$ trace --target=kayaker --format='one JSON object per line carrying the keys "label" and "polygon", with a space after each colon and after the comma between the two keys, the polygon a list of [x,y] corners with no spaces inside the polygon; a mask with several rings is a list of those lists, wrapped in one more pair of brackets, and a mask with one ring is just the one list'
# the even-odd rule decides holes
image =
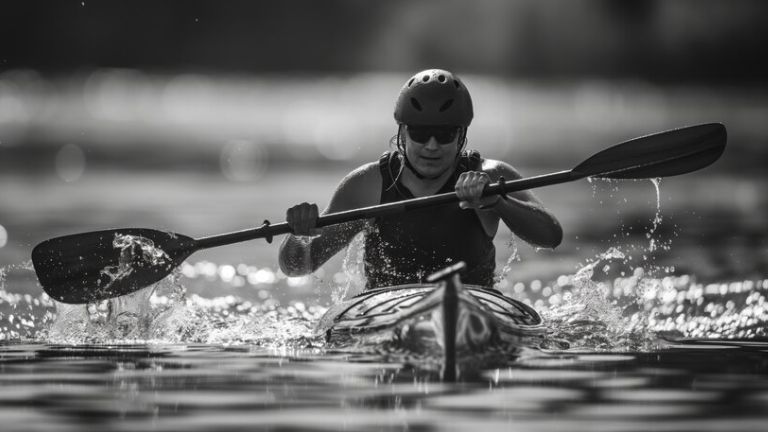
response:
{"label": "kayaker", "polygon": [[455,191],[462,201],[458,205],[450,204],[415,210],[396,215],[379,217],[370,220],[317,228],[318,208],[316,204],[306,202],[287,209],[286,220],[295,235],[286,236],[280,248],[279,258],[281,270],[289,276],[303,275],[314,271],[351,242],[357,233],[365,231],[364,265],[368,288],[422,282],[431,273],[455,262],[465,261],[468,269],[461,279],[466,283],[492,287],[495,267],[495,248],[492,242],[501,220],[518,237],[537,247],[554,248],[562,241],[562,230],[558,221],[530,191],[482,197],[483,187],[502,178],[509,180],[520,178],[518,171],[505,162],[481,157],[478,152],[465,150],[468,128],[473,118],[472,100],[463,82],[448,70],[432,69],[417,73],[405,83],[396,102],[394,116],[397,123],[397,133],[390,144],[396,149],[384,153],[379,160],[362,165],[342,179],[323,214],[365,207],[417,197]]}

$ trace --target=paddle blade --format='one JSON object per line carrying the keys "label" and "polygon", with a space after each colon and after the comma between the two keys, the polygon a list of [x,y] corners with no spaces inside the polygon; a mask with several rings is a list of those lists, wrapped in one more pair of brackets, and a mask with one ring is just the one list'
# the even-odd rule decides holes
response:
{"label": "paddle blade", "polygon": [[47,240],[37,245],[32,251],[32,260],[38,279],[44,290],[50,297],[60,302],[76,304],[98,301],[131,293],[156,282],[165,277],[188,256],[197,249],[195,240],[182,235],[149,229],[128,228],[76,234]]}
{"label": "paddle blade", "polygon": [[722,154],[726,146],[727,134],[725,126],[719,123],[709,123],[662,132],[633,139],[604,150],[586,160],[572,170],[577,175],[584,177],[595,177],[621,179],[637,179],[663,177],[678,175],[698,170],[715,162]]}

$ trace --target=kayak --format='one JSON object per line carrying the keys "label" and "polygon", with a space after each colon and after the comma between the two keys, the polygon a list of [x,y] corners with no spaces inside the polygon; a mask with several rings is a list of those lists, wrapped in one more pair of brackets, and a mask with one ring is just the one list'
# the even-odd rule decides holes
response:
{"label": "kayak", "polygon": [[372,289],[331,307],[318,322],[316,332],[324,336],[328,345],[347,347],[357,345],[375,346],[393,344],[397,347],[418,353],[439,354],[442,358],[443,379],[454,380],[464,364],[473,362],[483,355],[514,352],[525,346],[530,346],[542,338],[545,330],[542,319],[534,309],[491,288],[462,284],[458,273],[465,267],[463,262],[429,276],[427,284],[411,284]]}

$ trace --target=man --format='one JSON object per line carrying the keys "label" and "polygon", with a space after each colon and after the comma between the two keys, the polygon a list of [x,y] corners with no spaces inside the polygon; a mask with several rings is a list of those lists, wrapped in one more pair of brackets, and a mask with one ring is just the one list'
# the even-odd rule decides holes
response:
{"label": "man", "polygon": [[520,174],[506,162],[481,158],[479,153],[464,151],[468,127],[473,117],[472,103],[469,92],[460,79],[446,70],[433,69],[419,72],[404,85],[396,102],[394,117],[398,125],[398,132],[394,140],[397,150],[385,153],[378,162],[367,163],[348,174],[337,188],[324,214],[447,192],[455,191],[462,202],[415,210],[400,214],[316,229],[318,209],[315,204],[303,203],[288,209],[286,219],[294,234],[286,237],[280,248],[280,266],[285,275],[296,276],[311,273],[343,248],[361,231],[366,231],[364,261],[368,288],[422,282],[431,273],[459,261],[467,262],[467,270],[461,278],[466,283],[492,287],[495,265],[495,249],[492,241],[502,220],[516,236],[536,246],[554,248],[562,241],[562,230],[556,218],[544,208],[538,199],[529,191],[482,197],[484,187],[502,177],[507,180],[521,178]]}

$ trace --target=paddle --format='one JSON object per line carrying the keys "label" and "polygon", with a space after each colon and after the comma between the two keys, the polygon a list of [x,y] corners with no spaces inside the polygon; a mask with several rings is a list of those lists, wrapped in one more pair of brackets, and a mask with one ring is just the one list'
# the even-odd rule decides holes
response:
{"label": "paddle", "polygon": [[[32,261],[41,285],[51,298],[66,303],[85,303],[125,295],[161,280],[193,253],[199,250],[263,237],[270,243],[273,236],[292,232],[286,222],[271,225],[266,221],[262,226],[242,231],[196,239],[179,234],[140,228],[113,229],[65,236],[47,240],[37,245],[32,252]],[[567,182],[587,177],[630,179],[663,177],[677,175],[697,170],[711,164],[721,156],[726,144],[726,128],[720,123],[710,123],[658,133],[630,140],[601,151],[570,170],[528,178],[509,181],[502,180],[486,187],[484,195],[500,194]],[[357,220],[400,213],[415,209],[459,201],[454,192],[323,215],[316,224],[321,227]]]}

